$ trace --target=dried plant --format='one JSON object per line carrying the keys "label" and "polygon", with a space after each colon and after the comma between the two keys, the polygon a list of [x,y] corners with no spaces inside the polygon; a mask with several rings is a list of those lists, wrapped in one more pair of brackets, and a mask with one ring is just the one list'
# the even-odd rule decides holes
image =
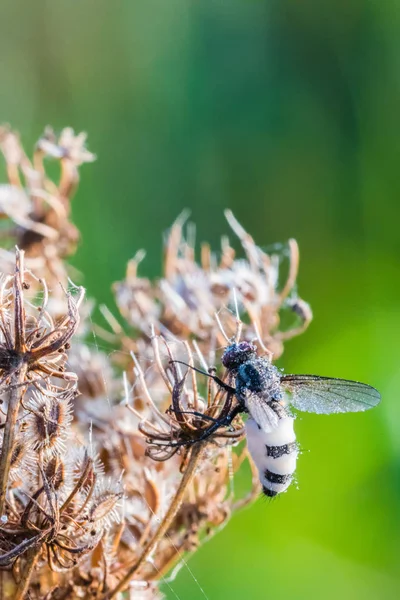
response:
{"label": "dried plant", "polygon": [[[2,229],[1,272],[11,272],[13,263],[13,252],[8,249],[16,246],[25,251],[27,267],[35,270],[36,276],[45,278],[48,285],[55,288],[54,296],[61,296],[57,291],[60,282],[67,286],[67,270],[64,259],[74,252],[79,238],[79,232],[70,220],[70,203],[79,182],[78,167],[83,163],[93,161],[96,157],[85,148],[86,134],[75,135],[71,128],[64,129],[58,139],[51,128],[47,128],[36,145],[32,160],[28,158],[19,141],[19,136],[8,127],[3,125],[0,129],[0,149],[6,161],[8,183],[0,185],[0,217],[6,222]],[[45,171],[44,158],[50,158],[60,161],[60,177],[58,182],[52,181]]]}
{"label": "dried plant", "polygon": [[[15,132],[6,127],[0,128],[0,147],[5,157],[9,182],[0,187],[0,209],[4,224],[2,231],[0,306],[0,394],[4,422],[0,424],[0,590],[3,598],[90,599],[137,598],[152,600],[163,597],[158,586],[164,576],[229,521],[232,512],[255,499],[259,491],[258,477],[244,443],[243,422],[219,364],[219,348],[226,344],[224,335],[256,341],[260,348],[279,357],[285,340],[304,331],[312,318],[309,306],[296,295],[298,249],[295,240],[272,255],[261,250],[228,210],[226,219],[243,246],[244,258],[238,257],[227,238],[223,238],[220,258],[203,244],[200,265],[195,261],[194,230],[190,224],[184,236],[184,215],[176,221],[166,239],[163,277],[153,283],[138,276],[138,265],[144,257],[142,250],[129,262],[125,281],[115,284],[116,302],[125,321],[124,329],[107,309],[102,310],[113,332],[97,329],[119,352],[110,355],[90,346],[84,338],[91,329],[90,306],[84,303],[84,289],[71,284],[66,260],[80,236],[70,221],[70,202],[78,183],[78,166],[95,158],[84,146],[85,136],[66,128],[58,139],[49,128],[36,145],[32,162],[28,159]],[[252,477],[247,495],[238,499],[232,487],[232,478],[244,461],[249,461]],[[56,184],[46,174],[44,158],[60,161],[61,176]],[[292,325],[284,329],[280,325],[283,312],[290,314]],[[213,379],[197,371],[213,374]]]}

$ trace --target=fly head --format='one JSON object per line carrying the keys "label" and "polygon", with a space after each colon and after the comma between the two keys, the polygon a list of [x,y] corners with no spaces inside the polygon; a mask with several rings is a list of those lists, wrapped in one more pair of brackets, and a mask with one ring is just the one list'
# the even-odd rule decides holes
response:
{"label": "fly head", "polygon": [[234,343],[227,346],[223,354],[221,359],[223,364],[227,369],[231,371],[236,371],[243,364],[257,357],[257,347],[253,344],[247,341],[243,341],[239,343]]}

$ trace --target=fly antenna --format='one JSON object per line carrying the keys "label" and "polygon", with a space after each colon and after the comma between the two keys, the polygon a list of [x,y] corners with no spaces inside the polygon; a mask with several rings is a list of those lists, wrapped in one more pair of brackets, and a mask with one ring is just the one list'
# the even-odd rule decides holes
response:
{"label": "fly antenna", "polygon": [[202,370],[185,362],[178,360],[170,360],[169,363],[172,364],[172,363],[186,366],[189,370],[189,368],[198,373],[204,375],[213,380],[223,389],[228,392],[233,394],[237,391],[233,387],[227,384],[217,376],[212,374],[215,370],[214,368],[210,367],[207,373]]}
{"label": "fly antenna", "polygon": [[197,368],[193,365],[187,363],[183,361],[177,360],[171,360],[170,359],[169,364],[177,364],[186,366],[189,369],[191,369],[196,372],[205,376],[210,377],[210,373],[207,372]]}

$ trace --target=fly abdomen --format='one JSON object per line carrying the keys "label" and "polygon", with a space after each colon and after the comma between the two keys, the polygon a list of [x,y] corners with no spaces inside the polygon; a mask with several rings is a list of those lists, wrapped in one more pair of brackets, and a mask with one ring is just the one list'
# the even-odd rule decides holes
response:
{"label": "fly abdomen", "polygon": [[292,454],[293,452],[297,450],[297,444],[298,443],[294,442],[289,443],[277,446],[266,446],[267,450],[267,456],[272,458],[276,460],[283,456],[287,456]]}
{"label": "fly abdomen", "polygon": [[258,469],[261,483],[263,487],[263,492],[267,497],[272,497],[287,490],[293,478],[293,474],[295,471],[298,451],[293,424],[293,418],[288,416],[285,410],[285,416],[282,416],[279,420],[278,426],[272,431],[267,432],[260,428],[256,422],[251,417],[247,420],[246,425],[248,446],[249,450]]}
{"label": "fly abdomen", "polygon": [[264,464],[265,466],[261,479],[264,494],[271,497],[286,491],[292,481],[296,466],[298,451],[294,429],[294,419],[287,415],[279,420],[278,427],[271,432],[265,433],[266,455]]}

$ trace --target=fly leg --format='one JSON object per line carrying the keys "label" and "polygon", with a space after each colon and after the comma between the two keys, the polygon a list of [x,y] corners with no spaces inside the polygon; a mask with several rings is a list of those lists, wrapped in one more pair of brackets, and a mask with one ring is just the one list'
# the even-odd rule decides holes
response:
{"label": "fly leg", "polygon": [[220,387],[229,393],[234,394],[236,393],[236,389],[233,387],[227,384],[218,377],[214,375],[209,372],[208,373],[182,361],[174,360],[176,361],[170,361],[170,363],[178,363],[190,368],[199,373],[213,379]]}

